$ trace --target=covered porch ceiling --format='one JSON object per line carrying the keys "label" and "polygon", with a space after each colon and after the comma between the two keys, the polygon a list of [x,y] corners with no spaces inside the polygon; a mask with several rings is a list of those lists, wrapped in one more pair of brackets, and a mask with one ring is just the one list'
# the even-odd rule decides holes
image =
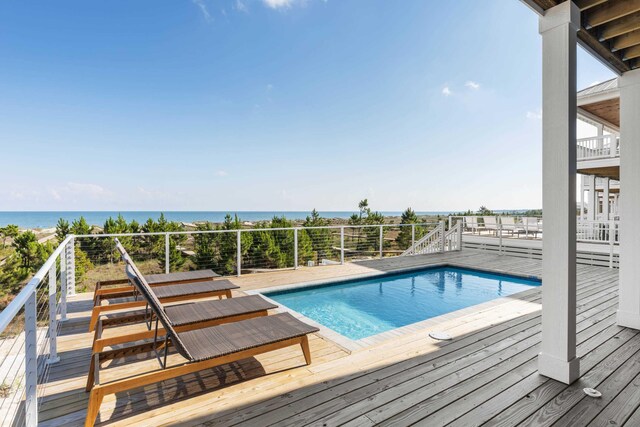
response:
{"label": "covered porch ceiling", "polygon": [[[578,38],[582,46],[593,53],[608,66],[619,74],[640,67],[640,0],[572,0],[581,9],[581,24],[578,33]],[[524,0],[527,4],[540,13],[568,0]]]}
{"label": "covered porch ceiling", "polygon": [[614,130],[618,131],[620,126],[620,98],[617,78],[615,78],[604,82],[596,84],[582,90],[577,93],[577,104],[581,115],[587,119],[602,123]]}

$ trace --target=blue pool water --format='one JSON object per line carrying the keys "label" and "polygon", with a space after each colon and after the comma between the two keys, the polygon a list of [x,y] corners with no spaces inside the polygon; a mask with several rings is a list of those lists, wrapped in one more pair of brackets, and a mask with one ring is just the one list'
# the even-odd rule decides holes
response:
{"label": "blue pool water", "polygon": [[533,286],[540,286],[540,281],[487,273],[465,269],[446,267],[437,267],[423,270],[318,286],[265,293],[266,296],[351,339],[357,340],[494,299],[506,296],[529,289]]}

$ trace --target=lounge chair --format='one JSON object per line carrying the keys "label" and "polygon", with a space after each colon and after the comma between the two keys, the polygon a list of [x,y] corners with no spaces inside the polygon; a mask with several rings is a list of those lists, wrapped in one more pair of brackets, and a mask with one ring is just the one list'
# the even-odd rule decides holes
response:
{"label": "lounge chair", "polygon": [[498,225],[497,218],[494,216],[483,216],[484,228],[488,230],[494,232],[497,236],[498,229]]}
{"label": "lounge chair", "polygon": [[542,233],[542,226],[539,222],[538,218],[534,217],[524,217],[523,220],[525,232],[528,238],[529,233],[533,233],[536,238],[538,233]]}
{"label": "lounge chair", "polygon": [[[232,297],[231,290],[240,288],[228,280],[224,279],[220,280],[178,284],[172,285],[166,285],[153,287],[152,290],[157,298],[164,303],[177,302],[198,299],[217,297],[221,300],[224,295],[227,299]],[[110,312],[135,309],[147,307],[147,303],[143,300],[139,299],[134,286],[134,290],[129,293],[135,299],[122,302],[118,302],[107,305],[95,305],[92,310],[91,318],[89,324],[89,332],[94,331],[99,316],[105,313]]]}
{"label": "lounge chair", "polygon": [[471,230],[472,234],[473,234],[480,229],[478,222],[478,218],[474,216],[465,216],[464,219],[465,228],[468,230]]}
{"label": "lounge chair", "polygon": [[[208,281],[210,281],[220,276],[212,270],[195,270],[197,271],[178,272],[163,274],[156,274],[146,275],[145,278],[151,286],[160,286]],[[96,283],[96,287],[94,293],[94,305],[99,305],[102,301],[114,298],[120,298],[135,295],[135,290],[128,279],[117,279],[119,280],[100,281]],[[128,286],[115,286],[124,284]]]}
{"label": "lounge chair", "polygon": [[516,223],[515,218],[510,216],[501,216],[500,218],[502,230],[505,230],[511,233],[511,235],[517,234],[518,236],[525,231],[521,225]]}
{"label": "lounge chair", "polygon": [[[271,316],[261,317],[215,326],[193,329],[177,328],[167,314],[167,309],[156,297],[147,282],[127,255],[124,259],[128,266],[127,272],[139,287],[142,295],[150,307],[156,317],[156,335],[151,343],[147,344],[147,351],[154,351],[161,368],[138,375],[125,374],[125,378],[99,383],[100,363],[129,355],[133,347],[134,354],[141,351],[140,345],[93,353],[86,390],[90,392],[85,427],[93,426],[104,396],[142,387],[162,381],[226,364],[289,346],[300,345],[307,365],[311,363],[311,357],[308,341],[308,334],[318,332],[317,328],[305,324],[288,313],[282,313]],[[167,365],[167,354],[169,346],[173,346],[186,362],[171,366]],[[163,326],[164,340],[159,335],[159,322]],[[164,350],[164,354],[157,353]]]}
{"label": "lounge chair", "polygon": [[[201,301],[166,306],[165,311],[176,327],[199,323],[204,327],[265,315],[266,317],[268,310],[277,308],[277,306],[257,295],[252,295],[232,299]],[[113,313],[109,313],[99,316],[97,329],[94,341],[100,338],[103,329],[144,321],[148,323],[150,329],[152,319],[147,308],[146,309]],[[122,245],[117,242],[116,246],[122,257],[126,257],[132,265],[133,262]],[[129,266],[126,262],[125,271],[128,277],[134,277]],[[143,292],[138,288],[137,281],[132,281],[139,293]],[[158,288],[151,290],[158,297]],[[130,342],[126,340],[122,342]]]}
{"label": "lounge chair", "polygon": [[[212,280],[219,276],[211,270],[198,270],[200,271],[181,272],[166,274],[158,274],[145,276],[145,281],[149,277],[155,284],[152,289],[156,297],[164,303],[177,302],[198,299],[216,297],[222,299],[222,297],[231,298],[233,289],[239,288],[227,279]],[[139,292],[129,279],[123,279],[109,282],[99,282],[94,295],[94,305],[89,323],[89,332],[94,331],[99,317],[104,314],[117,311],[144,308],[130,313],[130,319],[125,313],[105,319],[105,324],[125,323],[139,320],[149,315],[146,302],[138,299]],[[115,283],[120,284],[127,282],[130,286],[104,289],[101,284],[111,285]],[[102,302],[121,298],[129,298],[129,300],[102,305]],[[126,251],[119,241],[117,244],[118,250],[125,253]]]}

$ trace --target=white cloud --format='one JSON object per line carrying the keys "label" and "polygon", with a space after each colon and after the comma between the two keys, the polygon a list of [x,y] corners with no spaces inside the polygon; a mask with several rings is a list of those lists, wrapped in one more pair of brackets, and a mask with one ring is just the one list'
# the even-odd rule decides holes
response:
{"label": "white cloud", "polygon": [[452,95],[452,92],[448,86],[445,86],[442,90],[442,94],[445,96],[449,96]]}
{"label": "white cloud", "polygon": [[219,177],[224,177],[228,176],[228,172],[223,170],[220,170],[216,171],[215,175]]}
{"label": "white cloud", "polygon": [[541,109],[539,109],[535,111],[528,111],[526,114],[527,119],[535,120],[539,120],[542,119],[542,113]]}
{"label": "white cloud", "polygon": [[213,19],[210,13],[209,12],[204,0],[192,0],[192,1],[200,10],[204,18],[207,22],[211,22]]}
{"label": "white cloud", "polygon": [[54,200],[61,200],[62,198],[59,192],[55,189],[50,189],[49,192],[51,196]]}
{"label": "white cloud", "polygon": [[262,0],[265,5],[270,8],[274,9],[285,8],[289,8],[296,1],[294,0]]}
{"label": "white cloud", "polygon": [[236,10],[240,12],[248,13],[249,11],[249,10],[246,4],[241,0],[236,0],[235,7]]}
{"label": "white cloud", "polygon": [[480,88],[480,84],[476,82],[472,81],[467,81],[465,84],[465,86],[471,89],[476,90]]}
{"label": "white cloud", "polygon": [[69,182],[63,190],[76,195],[85,195],[94,198],[98,198],[110,194],[110,193],[101,186],[96,184],[86,183],[81,183]]}
{"label": "white cloud", "polygon": [[269,92],[273,90],[274,86],[273,84],[267,84],[266,86],[266,90]]}

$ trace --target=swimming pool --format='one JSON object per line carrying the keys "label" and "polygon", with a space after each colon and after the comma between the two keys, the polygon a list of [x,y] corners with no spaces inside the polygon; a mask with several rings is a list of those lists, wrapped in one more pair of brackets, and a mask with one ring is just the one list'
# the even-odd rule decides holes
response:
{"label": "swimming pool", "polygon": [[398,274],[392,274],[337,283],[263,293],[269,298],[353,340],[364,338],[434,317],[529,289],[533,286],[540,286],[540,281],[453,267],[438,267]]}

